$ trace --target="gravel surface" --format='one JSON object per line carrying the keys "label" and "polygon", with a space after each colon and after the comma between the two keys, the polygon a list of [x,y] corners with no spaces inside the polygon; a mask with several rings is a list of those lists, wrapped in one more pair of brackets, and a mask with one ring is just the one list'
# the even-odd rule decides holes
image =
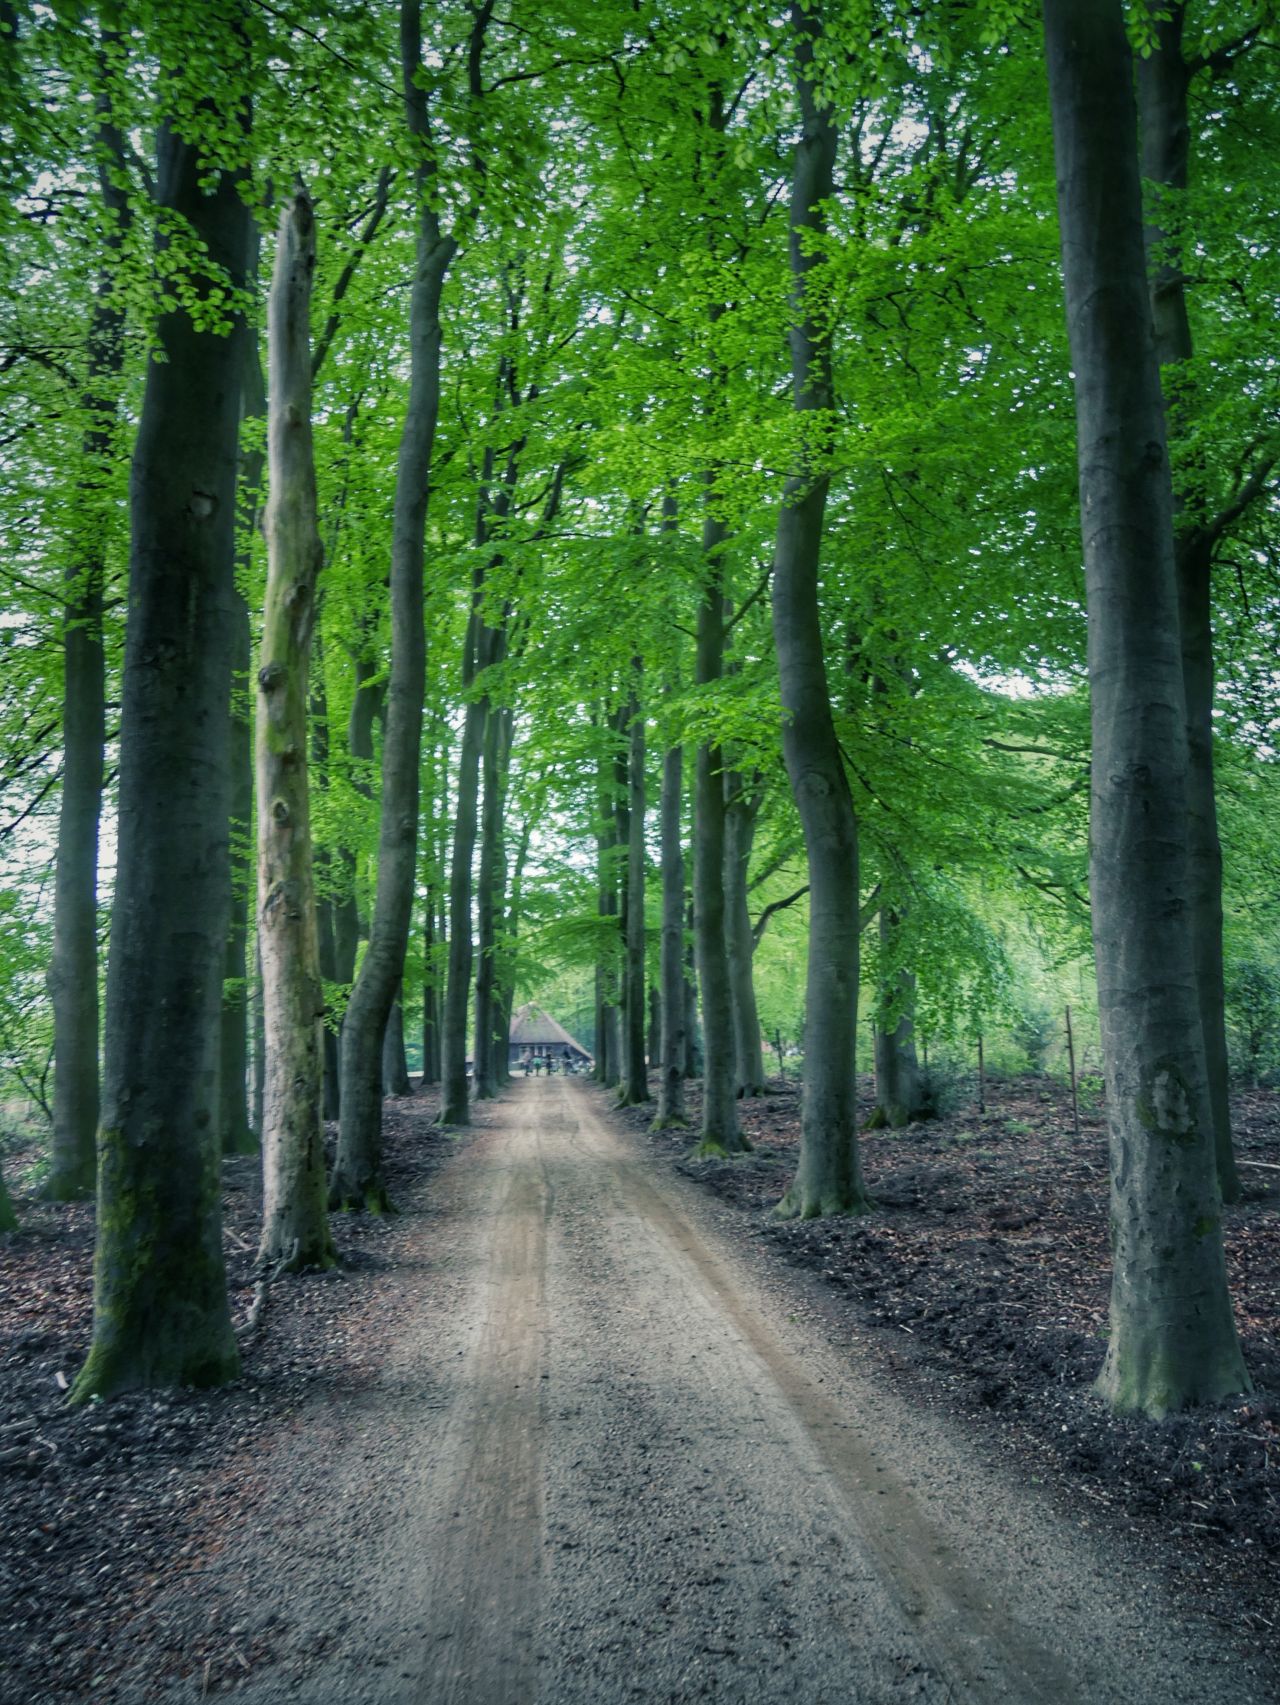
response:
{"label": "gravel surface", "polygon": [[476,1131],[401,1203],[372,1285],[379,1307],[360,1309],[352,1327],[367,1333],[358,1379],[299,1382],[289,1421],[261,1431],[251,1487],[193,1534],[193,1572],[166,1584],[148,1614],[179,1628],[201,1613],[222,1630],[218,1658],[176,1680],[140,1662],[109,1693],[130,1705],[231,1691],[248,1703],[298,1699],[312,1705],[730,1700],[876,1705],[908,1701],[1262,1702],[1273,1696],[1222,1631],[1177,1612],[1139,1553],[1059,1516],[1037,1490],[975,1453],[946,1414],[914,1403],[880,1378],[857,1337],[835,1337],[812,1276],[781,1267],[763,1240],[743,1240],[725,1208],[622,1132],[600,1093],[573,1081],[533,1079],[481,1110]]}

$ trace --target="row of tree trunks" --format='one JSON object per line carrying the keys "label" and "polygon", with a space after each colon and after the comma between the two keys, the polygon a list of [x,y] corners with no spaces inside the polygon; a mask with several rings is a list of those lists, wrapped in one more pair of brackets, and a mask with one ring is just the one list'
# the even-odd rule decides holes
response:
{"label": "row of tree trunks", "polygon": [[393,515],[390,584],[392,640],[383,749],[377,885],[367,950],[348,1005],[342,1036],[342,1101],[338,1150],[330,1190],[333,1205],[384,1212],[388,1205],[381,1155],[381,1049],[388,1016],[402,975],[415,888],[422,720],[425,683],[424,536],[440,387],[441,291],[456,245],[442,230],[434,199],[434,168],[426,94],[419,81],[423,53],[419,0],[402,0],[400,11],[401,73],[408,130],[419,155],[414,182],[418,200],[415,263],[409,318],[410,370],[409,396],[400,444]]}

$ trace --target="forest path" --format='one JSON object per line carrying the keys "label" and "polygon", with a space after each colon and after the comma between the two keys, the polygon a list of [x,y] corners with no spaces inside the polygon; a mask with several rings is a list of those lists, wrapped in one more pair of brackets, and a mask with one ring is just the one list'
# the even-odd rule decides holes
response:
{"label": "forest path", "polygon": [[611,1129],[598,1092],[562,1078],[519,1083],[437,1177],[381,1381],[302,1427],[278,1468],[269,1535],[230,1546],[221,1566],[246,1572],[293,1631],[293,1661],[245,1680],[237,1699],[330,1705],[608,1705],[612,1701],[795,1701],[799,1705],[895,1705],[899,1701],[1205,1702],[1251,1698],[1214,1636],[1175,1623],[1151,1580],[953,1442],[942,1417],[913,1408],[857,1368],[805,1305],[805,1281],[723,1235],[714,1208]]}

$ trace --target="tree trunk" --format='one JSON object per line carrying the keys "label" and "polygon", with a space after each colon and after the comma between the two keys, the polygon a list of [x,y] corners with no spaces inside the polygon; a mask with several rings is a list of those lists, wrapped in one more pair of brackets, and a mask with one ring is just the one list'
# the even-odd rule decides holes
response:
{"label": "tree trunk", "polygon": [[338,1149],[329,1193],[333,1206],[382,1212],[389,1206],[381,1165],[381,1048],[391,1004],[402,975],[415,888],[422,720],[425,683],[424,538],[432,455],[439,403],[441,330],[440,302],[445,274],[456,249],[452,238],[443,236],[433,204],[434,191],[426,94],[418,81],[421,69],[421,26],[419,0],[402,0],[400,11],[401,66],[408,127],[419,153],[415,269],[410,308],[410,389],[397,467],[390,579],[392,642],[383,751],[377,890],[367,950],[347,1010],[342,1039],[342,1106]]}
{"label": "tree trunk", "polygon": [[281,1264],[288,1270],[332,1265],[335,1258],[328,1225],[322,1116],[324,995],[320,974],[312,857],[307,751],[309,678],[317,583],[323,553],[319,534],[311,416],[310,299],[316,258],[314,213],[301,190],[282,208],[268,312],[270,384],[268,439],[269,493],[265,519],[268,560],[255,734],[258,842],[258,935],[262,963],[266,1064],[263,1148],[263,1224],[257,1259],[263,1267]]}
{"label": "tree trunk", "polygon": [[753,841],[762,798],[762,779],[757,775],[749,789],[738,775],[729,771],[724,778],[726,802],[724,872],[726,943],[732,1015],[736,1093],[739,1098],[760,1096],[765,1092],[763,1050],[753,978],[754,939],[748,899],[748,875]]}
{"label": "tree trunk", "polygon": [[[322,1114],[326,1122],[336,1121],[340,1113],[340,1064],[338,1035],[328,1020],[326,1002],[326,1019],[322,1027],[323,1077]],[[331,985],[337,981],[337,966],[334,921],[334,905],[331,897],[323,896],[317,902],[317,924],[319,963],[322,982]],[[327,884],[330,857],[326,849],[317,848],[316,855],[321,885]]]}
{"label": "tree trunk", "polygon": [[[218,1014],[228,908],[229,704],[233,635],[236,459],[245,327],[238,314],[225,334],[197,329],[184,308],[160,314],[132,466],[132,541],[121,728],[117,872],[109,956],[92,1345],[71,1397],[76,1402],[138,1386],[217,1385],[238,1375],[239,1357],[229,1313],[222,1249],[217,1113]],[[165,122],[158,136],[157,205],[187,225],[236,292],[244,288],[250,219],[237,177],[208,163]]]}
{"label": "tree trunk", "polygon": [[440,1081],[440,1021],[436,965],[436,895],[434,887],[429,886],[426,895],[423,940],[424,957],[422,1046],[423,1052],[421,1085],[425,1088]]}
{"label": "tree trunk", "polygon": [[[608,1088],[619,1082],[619,1057],[617,1013],[617,973],[618,857],[617,816],[614,800],[612,752],[602,754],[598,766],[597,807],[597,914],[602,923],[595,976],[596,1017],[596,1080]],[[602,716],[599,727],[613,731],[613,716]]]}
{"label": "tree trunk", "polygon": [[[438,1122],[445,1126],[469,1125],[469,1089],[467,1071],[467,1022],[473,960],[472,910],[472,874],[478,815],[478,780],[486,720],[486,702],[482,697],[467,704],[460,750],[454,813],[454,832],[450,881],[448,959],[443,1032],[442,1104]],[[483,630],[477,595],[473,601],[463,669],[464,685],[469,685],[481,664],[477,656]]]}
{"label": "tree trunk", "polygon": [[685,928],[686,944],[684,960],[685,1020],[685,1051],[683,1073],[686,1080],[700,1079],[702,1068],[701,1035],[698,1012],[696,957],[694,942],[694,917],[692,897],[686,892],[686,921]]}
{"label": "tree trunk", "polygon": [[654,1129],[687,1125],[684,1088],[687,1047],[687,1005],[684,976],[685,946],[684,916],[685,880],[682,829],[683,787],[683,747],[677,742],[664,752],[660,809],[662,913],[660,971],[661,999],[661,1025],[658,1100]]}
{"label": "tree trunk", "polygon": [[[509,1038],[514,1002],[516,971],[516,951],[522,913],[523,882],[532,833],[532,817],[523,824],[512,871],[510,895],[505,924],[505,956],[500,986],[499,1013],[495,1033],[499,1040],[501,1060],[500,1081],[505,1084],[511,1081]],[[514,733],[514,721],[512,717],[507,752]]]}
{"label": "tree trunk", "polygon": [[18,1220],[12,1204],[2,1172],[0,1172],[0,1235],[18,1230]]}
{"label": "tree trunk", "polygon": [[404,1097],[413,1094],[413,1087],[408,1074],[405,1045],[402,990],[395,995],[384,1033],[382,1055],[383,1096]]}
{"label": "tree trunk", "polygon": [[52,1200],[65,1201],[89,1194],[94,1188],[99,1097],[98,905],[97,876],[105,742],[105,672],[102,628],[107,520],[96,497],[108,471],[123,356],[124,315],[119,305],[114,268],[131,218],[128,199],[116,178],[123,169],[123,138],[112,122],[106,94],[97,97],[100,189],[105,213],[104,258],[88,337],[88,376],[82,453],[85,465],[73,558],[65,578],[63,729],[63,775],[56,856],[53,943],[48,975],[54,1027],[54,1085],[51,1166],[44,1193]]}
{"label": "tree trunk", "polygon": [[[326,1067],[326,1118],[340,1119],[342,1060],[341,1032],[345,1022],[345,1005],[353,985],[362,930],[358,893],[357,854],[349,847],[339,846],[329,854],[334,891],[330,909],[333,940],[333,981],[345,991],[343,1011],[336,1031],[327,1030],[332,1042],[326,1044],[327,1052],[336,1057],[334,1067]],[[355,685],[347,724],[346,741],[352,787],[364,797],[373,797],[369,779],[373,760],[373,728],[382,707],[383,689],[376,660],[363,651],[354,657]]]}
{"label": "tree trunk", "polygon": [[[859,887],[857,822],[830,707],[820,614],[818,574],[829,477],[819,466],[798,469],[787,481],[777,534],[772,602],[782,701],[784,758],[802,826],[808,863],[810,912],[801,1144],[796,1176],[777,1212],[804,1218],[865,1211],[868,1205],[860,1174],[856,1125],[856,1025],[859,982]],[[813,82],[815,43],[822,34],[821,13],[795,4],[791,14],[797,53],[797,88],[804,128],[796,153],[791,203],[790,261],[793,283],[793,316],[790,331],[794,408],[818,428],[833,406],[829,333],[825,316],[811,298],[822,276],[823,250],[810,241],[826,232],[824,204],[831,195],[837,136],[830,108],[819,105]]]}
{"label": "tree trunk", "polygon": [[[498,1010],[498,921],[502,911],[504,879],[502,850],[505,798],[505,777],[503,773],[503,711],[486,699],[487,711],[482,746],[483,802],[480,830],[480,850],[476,897],[477,953],[475,998],[474,1075],[475,1097],[487,1100],[497,1095],[499,1087],[495,1055],[494,1036]],[[500,663],[505,655],[505,630],[495,630],[490,641],[489,663]]]}
{"label": "tree trunk", "polygon": [[896,962],[896,944],[901,928],[900,917],[892,908],[882,905],[879,911],[881,959],[881,988],[874,1033],[874,1052],[876,1105],[868,1122],[868,1129],[900,1129],[924,1115],[922,1088],[914,1037],[915,975]]}
{"label": "tree trunk", "polygon": [[[252,1153],[257,1146],[247,1107],[248,1085],[249,986],[247,974],[248,929],[253,869],[254,734],[251,692],[252,642],[250,612],[241,588],[251,570],[252,540],[258,526],[265,455],[256,447],[242,456],[239,475],[238,506],[239,543],[234,613],[235,626],[232,676],[230,849],[231,911],[224,958],[220,1038],[219,1112],[220,1143],[223,1154]],[[266,394],[256,337],[251,335],[247,343],[241,419],[261,419],[266,414]],[[256,276],[257,234],[255,230],[252,263]]]}
{"label": "tree trunk", "polygon": [[1204,1044],[1188,918],[1191,897],[1186,838],[1188,754],[1174,554],[1172,499],[1156,353],[1145,279],[1132,65],[1120,0],[1044,0],[1068,327],[1075,383],[1088,614],[1093,746],[1090,851],[1093,926],[1112,1160],[1111,1226],[1114,1261],[1108,1350],[1098,1388],[1113,1409],[1157,1415],[1248,1390],[1227,1291]]}
{"label": "tree trunk", "polygon": [[[1188,845],[1192,941],[1204,1037],[1219,1183],[1225,1201],[1236,1202],[1241,1193],[1231,1134],[1223,956],[1222,856],[1217,824],[1213,755],[1214,654],[1211,609],[1212,540],[1206,531],[1202,495],[1181,482],[1174,501],[1181,648],[1188,735]],[[1185,6],[1176,3],[1169,18],[1153,20],[1157,48],[1137,64],[1141,133],[1141,165],[1144,178],[1180,195],[1187,189],[1190,140],[1188,95],[1192,74],[1181,48]],[[1157,357],[1161,367],[1181,368],[1194,355],[1181,255],[1169,251],[1169,238],[1158,222],[1146,227],[1145,238]],[[1166,428],[1171,442],[1191,425],[1185,371],[1166,398]]]}
{"label": "tree trunk", "polygon": [[[625,725],[628,733],[627,764],[628,805],[626,850],[627,862],[626,912],[623,920],[626,990],[623,1072],[620,1105],[639,1105],[649,1101],[645,1039],[646,1010],[645,987],[645,822],[646,814],[644,717],[637,684],[629,705]],[[639,683],[643,665],[637,656],[632,663]]]}
{"label": "tree trunk", "polygon": [[[728,955],[724,876],[725,860],[725,807],[723,754],[718,742],[704,738],[697,747],[695,766],[693,857],[694,938],[703,1032],[703,1096],[700,1140],[694,1152],[702,1156],[745,1152],[751,1147],[739,1129],[736,1112],[733,1019]],[[722,677],[724,644],[724,555],[728,530],[710,514],[703,524],[703,556],[708,577],[697,613],[696,678],[699,685],[708,686]]]}

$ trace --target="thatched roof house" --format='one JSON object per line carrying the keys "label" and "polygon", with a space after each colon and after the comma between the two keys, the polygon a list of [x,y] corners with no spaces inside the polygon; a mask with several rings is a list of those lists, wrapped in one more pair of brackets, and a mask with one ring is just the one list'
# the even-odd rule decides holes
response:
{"label": "thatched roof house", "polygon": [[562,1026],[543,1009],[531,1003],[526,1003],[513,1014],[509,1034],[509,1059],[512,1066],[533,1055],[550,1056],[557,1059],[592,1063],[592,1056]]}

